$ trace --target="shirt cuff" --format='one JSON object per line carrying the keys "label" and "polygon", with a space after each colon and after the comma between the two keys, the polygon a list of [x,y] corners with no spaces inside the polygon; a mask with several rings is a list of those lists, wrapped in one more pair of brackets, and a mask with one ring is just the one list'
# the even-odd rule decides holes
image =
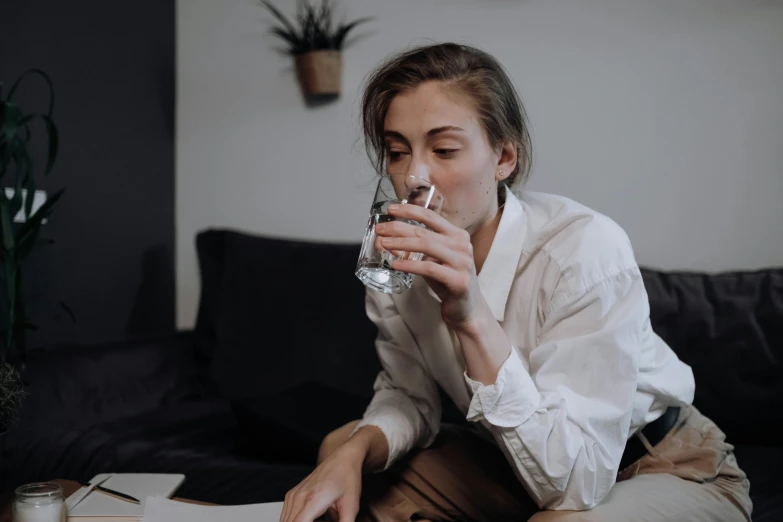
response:
{"label": "shirt cuff", "polygon": [[516,427],[525,422],[533,413],[540,403],[541,396],[527,370],[524,366],[515,348],[512,347],[511,353],[499,370],[495,384],[485,385],[470,378],[465,371],[464,377],[473,394],[467,414],[467,421],[476,422],[486,419],[490,424],[500,427]]}
{"label": "shirt cuff", "polygon": [[400,428],[409,424],[408,419],[403,415],[391,409],[381,412],[374,412],[374,414],[366,415],[358,424],[351,434],[351,437],[361,428],[365,426],[374,426],[379,428],[383,433],[387,441],[389,451],[387,460],[382,470],[381,468],[376,472],[386,471],[392,464],[405,455],[410,452],[414,445],[414,441],[408,430]]}

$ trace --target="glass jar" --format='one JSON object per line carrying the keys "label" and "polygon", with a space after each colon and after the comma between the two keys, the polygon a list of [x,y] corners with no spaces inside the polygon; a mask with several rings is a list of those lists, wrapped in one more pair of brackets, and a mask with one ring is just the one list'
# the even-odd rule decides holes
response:
{"label": "glass jar", "polygon": [[53,483],[34,483],[21,486],[15,490],[15,498],[12,513],[12,522],[66,522],[66,510],[62,487]]}

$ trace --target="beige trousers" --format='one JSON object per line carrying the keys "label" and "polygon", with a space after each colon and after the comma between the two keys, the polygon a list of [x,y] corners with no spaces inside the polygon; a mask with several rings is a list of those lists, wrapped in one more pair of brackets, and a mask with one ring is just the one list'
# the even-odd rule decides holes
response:
{"label": "beige trousers", "polygon": [[[588,511],[538,511],[498,448],[468,429],[445,426],[431,447],[413,453],[383,473],[366,475],[363,483],[362,508],[356,521],[369,522],[447,521],[513,522],[631,521],[648,522],[750,521],[752,505],[749,495],[749,484],[721,430],[694,407],[683,407],[671,432],[655,447],[648,446],[649,454],[620,472],[616,484],[600,505]],[[350,435],[356,423],[351,423],[330,434],[321,447],[321,457],[327,455]]]}

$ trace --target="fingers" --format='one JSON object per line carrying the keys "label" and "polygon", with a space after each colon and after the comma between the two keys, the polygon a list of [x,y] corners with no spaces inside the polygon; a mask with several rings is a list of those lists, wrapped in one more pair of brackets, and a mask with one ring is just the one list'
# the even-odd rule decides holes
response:
{"label": "fingers", "polygon": [[454,295],[462,295],[467,294],[471,284],[471,274],[465,270],[458,270],[435,262],[427,261],[397,260],[392,263],[392,268],[404,272],[419,275],[434,281],[440,284],[448,290],[448,292]]}
{"label": "fingers", "polygon": [[329,507],[326,512],[326,520],[330,522],[355,522],[355,520],[358,515],[359,507],[359,503],[354,501],[350,501],[344,498],[340,502],[341,504],[339,508],[335,504]]}
{"label": "fingers", "polygon": [[426,228],[401,221],[389,221],[389,222],[378,224],[375,228],[376,235],[381,236],[408,236],[419,237],[425,233],[423,232],[430,232]]}
{"label": "fingers", "polygon": [[443,241],[435,238],[385,237],[381,239],[381,243],[384,249],[392,251],[418,252],[453,267],[462,267],[473,260],[464,256]]}
{"label": "fingers", "polygon": [[334,500],[330,495],[318,492],[313,490],[309,491],[301,490],[296,494],[302,498],[300,503],[301,509],[295,515],[291,522],[312,522],[326,512],[329,507],[333,504]]}
{"label": "fingers", "polygon": [[379,224],[376,228],[376,249],[390,251],[398,258],[404,258],[403,252],[413,252],[422,253],[430,259],[460,269],[472,270],[474,262],[472,246],[468,238],[463,239],[445,235],[424,228],[400,221]]}
{"label": "fingers", "polygon": [[392,216],[410,219],[418,222],[439,233],[452,235],[461,229],[451,224],[448,220],[429,209],[413,204],[389,205],[388,211]]}
{"label": "fingers", "polygon": [[334,505],[327,509],[325,516],[326,520],[329,522],[339,522],[339,513],[335,506]]}
{"label": "fingers", "polygon": [[300,493],[303,489],[307,488],[308,483],[312,475],[312,473],[296,486],[287,492],[284,499],[283,511],[280,518],[280,522],[291,522],[293,518],[301,509],[301,503],[302,497]]}
{"label": "fingers", "polygon": [[280,522],[312,522],[317,518],[326,513],[327,509],[334,505],[336,499],[334,492],[318,488],[317,485],[312,486],[309,476],[297,486],[288,492],[285,496],[283,511],[280,518]]}
{"label": "fingers", "polygon": [[458,271],[446,266],[430,261],[395,260],[392,264],[392,268],[400,271],[418,275],[434,280],[448,288],[450,292],[459,295],[465,293],[469,287],[470,283],[470,279],[468,273],[464,271]]}
{"label": "fingers", "polygon": [[[376,237],[374,244],[375,250],[381,252],[389,250],[383,246],[381,237]],[[391,252],[395,257],[400,258],[406,255],[407,252],[400,250],[392,250]]]}
{"label": "fingers", "polygon": [[293,495],[296,491],[296,487],[287,492],[284,499],[284,504],[282,512],[280,518],[279,522],[288,522],[290,519],[290,514],[292,510],[293,500]]}
{"label": "fingers", "polygon": [[[378,224],[375,228],[375,232],[377,236],[386,237],[407,237],[434,238],[432,239],[443,238],[448,239],[449,246],[455,249],[472,249],[470,234],[466,231],[455,227],[449,234],[445,234],[434,229],[429,229],[403,221],[397,220]],[[469,252],[472,256],[472,250]]]}
{"label": "fingers", "polygon": [[339,522],[355,522],[356,516],[358,515],[359,507],[358,502],[353,501],[349,501],[345,498],[339,510]]}

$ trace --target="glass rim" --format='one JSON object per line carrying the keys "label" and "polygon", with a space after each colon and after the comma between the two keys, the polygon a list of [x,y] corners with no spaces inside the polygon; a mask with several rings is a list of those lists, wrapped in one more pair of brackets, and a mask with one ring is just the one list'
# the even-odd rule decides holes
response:
{"label": "glass rim", "polygon": [[15,494],[18,496],[22,496],[30,498],[51,498],[62,494],[62,488],[61,486],[51,482],[40,482],[38,483],[33,483],[20,486],[15,489]]}
{"label": "glass rim", "polygon": [[393,178],[410,178],[425,183],[427,186],[428,190],[433,190],[437,195],[441,201],[442,205],[445,201],[445,197],[439,187],[431,181],[427,179],[416,176],[416,175],[404,173],[392,173],[384,172],[379,174],[378,181],[379,185],[385,179],[391,180]]}

